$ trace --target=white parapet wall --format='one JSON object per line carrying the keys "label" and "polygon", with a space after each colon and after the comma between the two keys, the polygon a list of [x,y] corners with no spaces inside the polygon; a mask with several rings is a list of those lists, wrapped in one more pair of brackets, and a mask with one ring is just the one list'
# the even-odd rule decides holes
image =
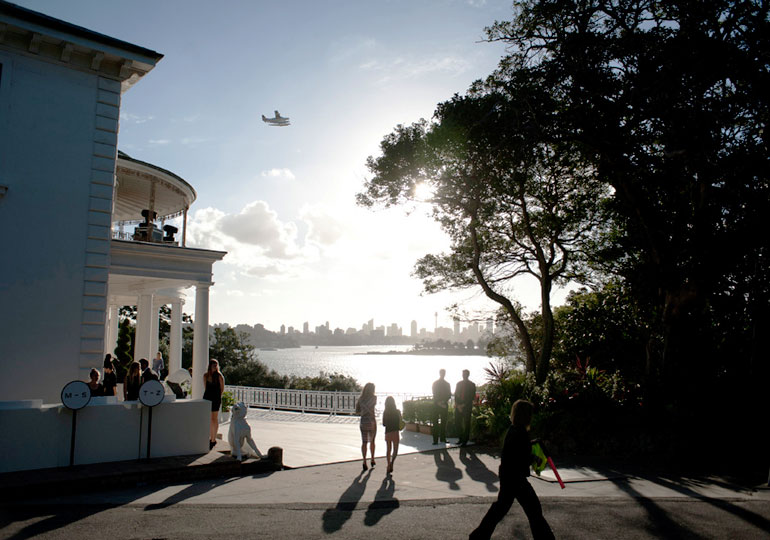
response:
{"label": "white parapet wall", "polygon": [[[3,441],[0,445],[0,472],[69,466],[73,412],[60,404],[5,408],[0,401],[0,431],[3,435]],[[138,402],[114,402],[110,403],[92,403],[77,412],[74,460],[75,465],[147,458],[147,429],[149,421],[149,409]],[[161,403],[152,409],[151,458],[160,457],[201,454],[209,452],[208,444],[211,403],[205,400],[179,400]]]}

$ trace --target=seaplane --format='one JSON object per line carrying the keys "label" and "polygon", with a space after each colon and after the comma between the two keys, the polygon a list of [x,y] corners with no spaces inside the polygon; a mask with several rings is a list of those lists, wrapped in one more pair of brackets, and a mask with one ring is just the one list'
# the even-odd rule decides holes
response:
{"label": "seaplane", "polygon": [[272,118],[268,118],[262,114],[262,120],[270,126],[279,126],[277,127],[290,126],[290,118],[281,116],[278,110],[274,110],[275,116]]}

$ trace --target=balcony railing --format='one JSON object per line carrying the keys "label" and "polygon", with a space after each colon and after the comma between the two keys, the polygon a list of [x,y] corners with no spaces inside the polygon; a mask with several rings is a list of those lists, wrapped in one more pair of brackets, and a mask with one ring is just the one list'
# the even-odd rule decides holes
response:
{"label": "balcony railing", "polygon": [[178,246],[179,242],[174,237],[164,237],[161,231],[157,228],[153,230],[153,235],[147,235],[145,231],[139,231],[129,232],[117,230],[112,230],[112,238],[117,240],[134,241],[138,241],[154,243],[166,245]]}

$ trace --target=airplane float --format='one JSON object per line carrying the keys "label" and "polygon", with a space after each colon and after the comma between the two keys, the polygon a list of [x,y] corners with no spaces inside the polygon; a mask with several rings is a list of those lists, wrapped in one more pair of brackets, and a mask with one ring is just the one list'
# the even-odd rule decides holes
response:
{"label": "airplane float", "polygon": [[279,111],[275,110],[275,116],[272,118],[268,118],[262,115],[262,120],[270,126],[274,126],[281,127],[290,125],[289,117],[284,117],[280,115]]}

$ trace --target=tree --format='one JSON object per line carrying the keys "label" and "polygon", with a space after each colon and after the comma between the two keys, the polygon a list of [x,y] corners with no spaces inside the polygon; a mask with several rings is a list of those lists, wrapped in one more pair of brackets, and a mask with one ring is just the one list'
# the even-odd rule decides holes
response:
{"label": "tree", "polygon": [[[541,137],[530,137],[539,129],[529,114],[530,102],[545,96],[539,88],[525,88],[518,94],[500,92],[479,84],[465,96],[458,96],[437,106],[433,122],[421,121],[406,127],[400,125],[381,142],[381,157],[369,157],[367,164],[372,176],[357,201],[364,206],[407,204],[413,201],[419,185],[429,185],[435,193],[430,199],[433,217],[451,239],[451,252],[426,255],[417,262],[414,274],[422,279],[426,292],[473,287],[480,287],[488,298],[501,305],[512,323],[523,346],[526,367],[542,384],[548,372],[553,340],[553,318],[550,298],[553,285],[577,278],[578,262],[599,226],[599,202],[606,196],[592,169],[584,166],[579,154],[555,143],[543,145]],[[540,288],[540,309],[546,333],[540,347],[534,347],[522,314],[512,297],[515,280],[521,275],[536,279]]]}
{"label": "tree", "polygon": [[248,363],[256,358],[255,347],[248,342],[247,336],[244,332],[236,333],[234,329],[230,327],[214,327],[212,336],[209,347],[209,358],[218,360],[221,369],[223,373],[229,368]]}
{"label": "tree", "polygon": [[128,318],[124,318],[119,325],[117,342],[114,354],[116,361],[116,375],[119,383],[123,381],[129,365],[133,361],[133,357],[131,353],[133,349],[132,344],[132,327]]}
{"label": "tree", "polygon": [[[762,380],[768,364],[756,360],[758,327],[767,322],[768,288],[767,258],[770,247],[764,219],[770,210],[769,160],[767,123],[770,118],[770,29],[767,3],[757,1],[661,2],[654,0],[544,1],[516,1],[514,18],[488,28],[489,39],[509,42],[511,53],[487,84],[502,92],[523,78],[538,82],[558,105],[534,108],[545,141],[571,142],[594,167],[600,179],[613,187],[621,256],[614,260],[616,270],[627,279],[635,295],[655,314],[653,340],[648,347],[648,387],[670,384],[669,394],[688,400],[679,383],[686,379],[702,394],[702,387],[692,379],[717,381],[724,370],[734,369],[753,380]],[[724,329],[738,330],[742,341],[754,344],[727,365],[721,345],[734,339]]]}

